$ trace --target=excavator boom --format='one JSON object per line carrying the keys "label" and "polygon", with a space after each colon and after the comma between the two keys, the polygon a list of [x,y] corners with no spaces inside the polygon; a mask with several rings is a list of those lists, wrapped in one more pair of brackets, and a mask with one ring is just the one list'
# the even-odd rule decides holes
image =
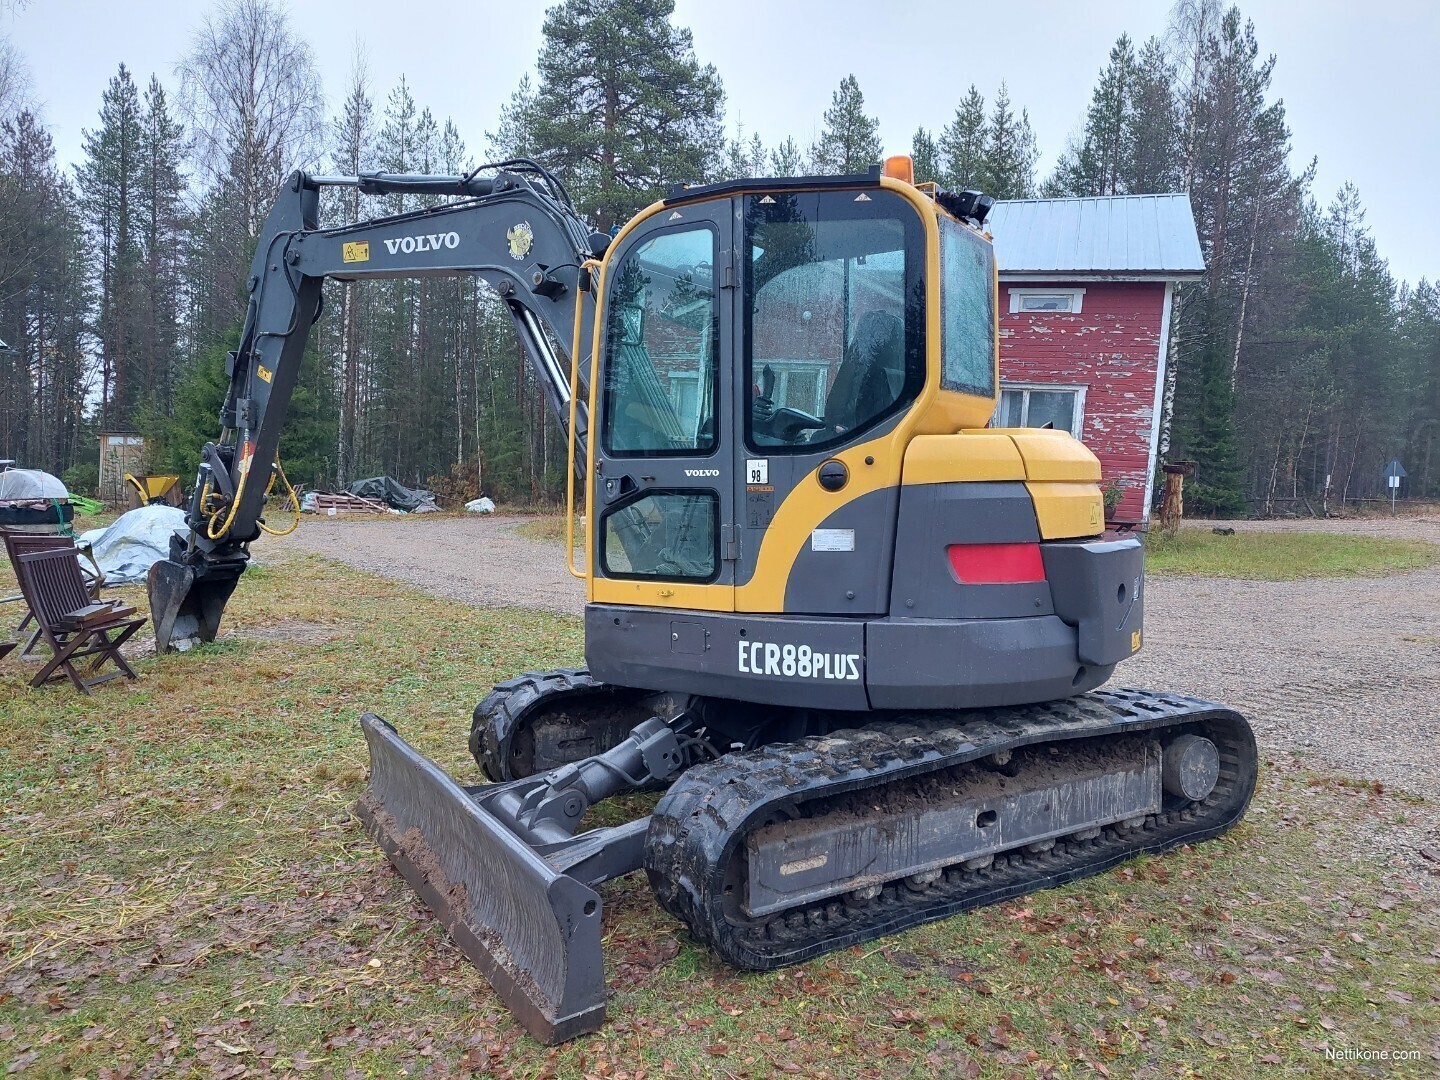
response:
{"label": "excavator boom", "polygon": [[[576,470],[584,472],[588,404],[578,380],[588,377],[594,310],[589,266],[610,240],[589,230],[572,209],[562,185],[542,167],[516,159],[492,177],[372,175],[328,177],[295,173],[287,180],[261,231],[248,285],[250,296],[239,346],[228,358],[229,389],[219,418],[220,437],[205,447],[187,514],[188,535],[172,537],[170,558],[151,567],[148,588],[158,651],[214,640],[227,603],[249,561],[248,547],[264,527],[261,513],[310,327],[320,316],[322,281],[474,274],[496,288],[549,403],[562,427],[573,428]],[[361,722],[371,753],[371,785],[356,811],[379,844],[528,1028],[546,1040],[565,1039],[600,1024],[605,1001],[598,898],[590,886],[608,876],[638,869],[640,828],[629,827],[630,840],[608,849],[593,836],[576,844],[548,817],[516,813],[515,799],[550,786],[522,780],[479,801],[409,747],[389,725],[368,713]],[[370,195],[406,194],[449,200],[428,208],[332,228],[319,228],[319,196],[326,187],[355,187]],[[619,776],[646,770],[635,739],[617,747]],[[657,720],[650,741],[674,740],[669,728]],[[589,800],[604,796],[593,782],[576,790]],[[650,756],[668,774],[679,761],[657,757]],[[545,858],[530,845],[548,842]]]}
{"label": "excavator boom", "polygon": [[[542,166],[514,159],[493,176],[421,176],[370,174],[354,177],[311,176],[297,171],[286,181],[261,230],[247,286],[250,296],[239,345],[228,357],[229,386],[219,419],[220,438],[205,446],[187,514],[188,536],[174,538],[170,559],[157,564],[149,578],[149,595],[159,651],[214,639],[225,606],[248,560],[248,544],[261,534],[262,510],[310,328],[321,312],[323,281],[475,274],[497,289],[554,414],[568,428],[572,407],[568,356],[573,341],[590,342],[594,308],[586,262],[603,252],[609,238],[591,232],[570,207],[563,188]],[[332,228],[319,228],[319,200],[323,189],[352,186],[369,195],[405,194],[451,200],[420,210]],[[574,404],[576,447],[584,447],[588,415],[583,396]]]}

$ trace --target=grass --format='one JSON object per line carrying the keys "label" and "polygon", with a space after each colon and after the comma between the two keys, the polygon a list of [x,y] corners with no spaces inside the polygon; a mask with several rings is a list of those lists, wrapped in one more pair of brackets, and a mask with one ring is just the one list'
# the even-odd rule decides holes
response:
{"label": "grass", "polygon": [[1369,856],[1363,828],[1382,828],[1413,807],[1376,787],[1268,767],[1251,815],[1225,838],[772,974],[740,974],[717,963],[654,905],[642,875],[605,885],[610,1022],[599,1034],[550,1050],[525,1036],[359,828],[349,809],[363,790],[366,756],[355,718],[373,708],[464,783],[477,775],[464,747],[470,709],[494,681],[527,668],[577,663],[582,645],[578,619],[528,612],[471,609],[276,546],[232,599],[223,641],[187,655],[142,658],[138,683],[108,685],[88,700],[62,688],[28,692],[14,658],[0,663],[0,1062],[35,1075],[313,1073],[317,1075],[619,1075],[1046,1076],[1252,1076],[1268,1068],[1306,1074],[1328,1068],[1323,1046],[1422,1050],[1424,1061],[1389,1067],[1398,1074],[1425,1075],[1440,1027],[1436,917]]}
{"label": "grass", "polygon": [[1172,538],[1155,529],[1146,538],[1146,570],[1152,573],[1279,581],[1324,577],[1379,576],[1440,565],[1440,546],[1425,541],[1312,532],[1236,532],[1232,535],[1217,535],[1207,528],[1184,527]]}
{"label": "grass", "polygon": [[[515,527],[515,534],[534,540],[547,541],[563,544],[566,536],[566,518],[562,515],[558,516],[551,514],[521,523]],[[583,525],[577,522],[576,529],[576,538],[577,542],[584,537]]]}

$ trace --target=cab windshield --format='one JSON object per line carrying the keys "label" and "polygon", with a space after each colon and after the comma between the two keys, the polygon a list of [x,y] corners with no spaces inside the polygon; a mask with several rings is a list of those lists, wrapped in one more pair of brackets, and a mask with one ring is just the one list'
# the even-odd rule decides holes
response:
{"label": "cab windshield", "polygon": [[923,234],[917,212],[900,196],[887,190],[769,193],[745,197],[745,355],[748,396],[746,439],[750,447],[775,452],[807,452],[850,440],[900,410],[917,395],[924,382],[924,339]]}

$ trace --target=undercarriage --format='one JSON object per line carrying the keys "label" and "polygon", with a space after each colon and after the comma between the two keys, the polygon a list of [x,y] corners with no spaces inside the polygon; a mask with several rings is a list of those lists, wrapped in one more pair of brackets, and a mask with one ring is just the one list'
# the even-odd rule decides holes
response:
{"label": "undercarriage", "polygon": [[[601,1025],[605,1006],[598,883],[643,868],[660,904],[725,961],[754,971],[780,967],[973,908],[1094,874],[1128,858],[1214,837],[1241,818],[1254,788],[1257,762],[1253,736],[1243,716],[1207,701],[1135,690],[1101,690],[1070,699],[1020,707],[890,714],[775,710],[605,686],[580,669],[530,674],[502,684],[477,708],[470,747],[494,784],[462,789],[373,715],[362,720],[372,750],[372,784],[359,808],[366,825],[531,1032],[545,1041],[561,1041]],[[653,814],[617,826],[581,831],[589,808],[616,793],[665,787]]]}

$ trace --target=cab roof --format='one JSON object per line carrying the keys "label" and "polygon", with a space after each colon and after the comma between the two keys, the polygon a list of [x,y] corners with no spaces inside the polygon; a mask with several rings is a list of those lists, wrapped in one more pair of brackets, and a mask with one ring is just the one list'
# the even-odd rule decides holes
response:
{"label": "cab roof", "polygon": [[820,188],[854,188],[858,186],[879,186],[882,175],[882,166],[877,162],[864,174],[803,176],[797,177],[743,178],[702,185],[679,184],[672,186],[662,201],[662,206],[717,196],[738,194],[762,189],[766,191],[809,190]]}

